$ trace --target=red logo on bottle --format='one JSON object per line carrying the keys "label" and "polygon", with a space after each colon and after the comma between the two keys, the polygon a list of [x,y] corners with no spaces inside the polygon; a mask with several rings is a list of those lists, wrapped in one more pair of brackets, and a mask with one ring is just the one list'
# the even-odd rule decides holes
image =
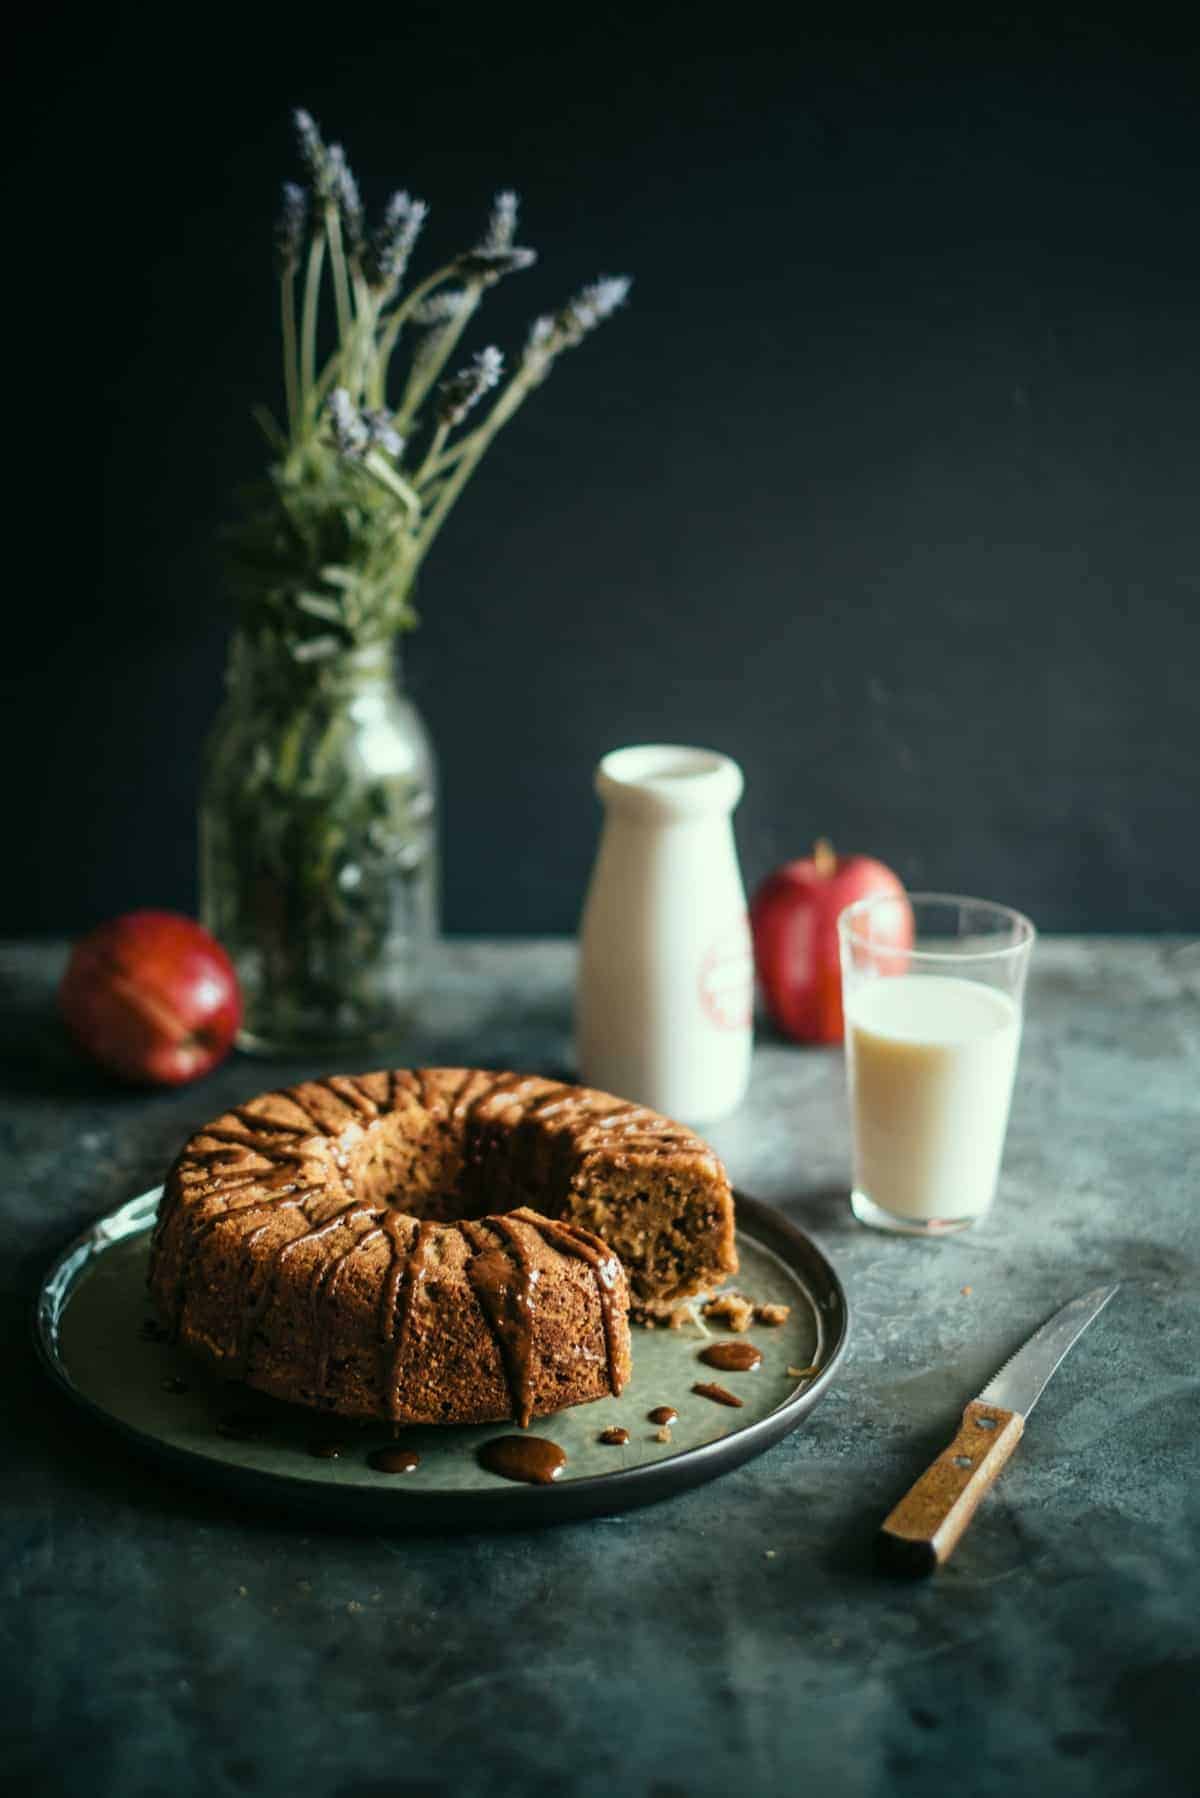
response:
{"label": "red logo on bottle", "polygon": [[715,1027],[726,1030],[742,1030],[751,1023],[753,1008],[753,959],[748,920],[744,914],[723,928],[702,957],[699,980],[699,997],[703,1013]]}

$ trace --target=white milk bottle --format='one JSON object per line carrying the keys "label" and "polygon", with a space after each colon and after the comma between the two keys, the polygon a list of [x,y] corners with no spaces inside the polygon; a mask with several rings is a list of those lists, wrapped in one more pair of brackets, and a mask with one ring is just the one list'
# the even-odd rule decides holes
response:
{"label": "white milk bottle", "polygon": [[610,753],[597,765],[596,790],[605,807],[604,827],[583,913],[577,1003],[577,1051],[581,1080],[689,1123],[711,1122],[737,1108],[747,1088],[752,1044],[753,960],[746,901],[732,829],[732,813],[744,789],[741,770],[732,759],[708,749],[643,744]]}

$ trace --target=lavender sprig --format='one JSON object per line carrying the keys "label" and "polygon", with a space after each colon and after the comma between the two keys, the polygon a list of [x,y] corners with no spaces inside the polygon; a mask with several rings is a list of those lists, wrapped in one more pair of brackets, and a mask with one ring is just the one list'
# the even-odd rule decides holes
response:
{"label": "lavender sprig", "polygon": [[[267,510],[254,524],[246,567],[252,571],[279,554],[278,543],[321,546],[319,562],[287,573],[282,589],[297,599],[315,594],[325,608],[312,617],[329,617],[324,582],[345,590],[336,607],[349,637],[384,636],[413,619],[402,598],[409,582],[488,447],[565,349],[577,345],[626,301],[631,283],[624,277],[602,277],[579,290],[559,310],[537,317],[511,371],[498,348],[489,344],[452,375],[469,322],[495,281],[535,264],[535,251],[516,242],[520,204],[510,188],[496,192],[479,241],[404,289],[404,281],[429,209],[405,190],[395,192],[375,227],[369,230],[358,188],[340,143],[326,143],[312,115],[300,109],[293,118],[306,180],[286,184],[275,236],[279,270],[288,430],[268,429],[279,462],[272,475],[292,529],[282,535]],[[402,334],[412,331],[408,371],[390,411],[387,406],[389,363]],[[336,308],[334,340],[318,370],[321,316],[331,286]],[[418,450],[412,454],[411,439],[423,419]]]}
{"label": "lavender sprig", "polygon": [[276,226],[275,243],[279,266],[285,272],[296,269],[300,258],[308,216],[308,198],[305,190],[296,183],[288,181],[283,184],[281,207]]}
{"label": "lavender sprig", "polygon": [[449,429],[460,424],[484,395],[498,384],[503,371],[504,360],[501,351],[494,346],[489,346],[476,354],[471,363],[439,387],[439,420]]}
{"label": "lavender sprig", "polygon": [[389,200],[382,222],[372,234],[366,250],[365,271],[369,284],[376,289],[391,287],[402,279],[417,239],[428,215],[426,202],[413,198],[406,190],[398,190]]}
{"label": "lavender sprig", "polygon": [[485,235],[478,247],[481,252],[489,254],[511,250],[514,242],[519,206],[519,197],[513,190],[504,190],[496,194]]}
{"label": "lavender sprig", "polygon": [[311,184],[316,197],[323,202],[330,200],[334,193],[330,153],[311,114],[301,108],[294,110],[293,119],[302,159],[308,170]]}
{"label": "lavender sprig", "polygon": [[529,363],[543,358],[549,355],[556,328],[556,318],[552,315],[541,315],[533,321],[528,334],[525,351],[525,361]]}
{"label": "lavender sprig", "polygon": [[350,459],[360,459],[373,449],[381,449],[394,458],[402,456],[406,440],[396,429],[392,414],[385,407],[359,411],[346,388],[340,386],[331,392],[327,409],[333,440],[340,454]]}
{"label": "lavender sprig", "polygon": [[356,460],[366,453],[370,443],[369,428],[345,388],[337,387],[330,395],[327,412],[335,445],[341,455]]}
{"label": "lavender sprig", "polygon": [[381,449],[394,458],[399,459],[404,451],[406,438],[397,431],[392,414],[386,407],[368,409],[361,415],[367,429],[369,445]]}
{"label": "lavender sprig", "polygon": [[555,315],[544,315],[536,319],[531,327],[524,352],[523,366],[535,382],[544,378],[557,355],[565,348],[578,346],[587,335],[625,303],[632,284],[628,276],[599,278],[582,289]]}
{"label": "lavender sprig", "polygon": [[447,288],[432,294],[415,307],[411,315],[414,323],[427,327],[445,323],[457,318],[468,302],[469,296],[464,289]]}
{"label": "lavender sprig", "polygon": [[570,300],[560,316],[560,324],[571,346],[577,345],[592,330],[626,302],[632,283],[628,276],[602,277],[584,288]]}
{"label": "lavender sprig", "polygon": [[482,245],[459,256],[454,271],[464,279],[480,281],[483,285],[490,286],[508,274],[528,269],[537,262],[537,251],[522,246],[495,250]]}
{"label": "lavender sprig", "polygon": [[356,260],[361,256],[365,237],[364,215],[357,182],[348,164],[342,146],[334,144],[329,151],[332,196],[336,203],[348,250]]}

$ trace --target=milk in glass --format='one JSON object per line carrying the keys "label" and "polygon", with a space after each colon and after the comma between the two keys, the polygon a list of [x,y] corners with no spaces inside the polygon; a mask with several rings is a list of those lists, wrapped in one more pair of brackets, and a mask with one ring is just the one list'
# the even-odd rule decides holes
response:
{"label": "milk in glass", "polygon": [[902,975],[861,980],[846,996],[846,1037],[855,1151],[854,1188],[889,1213],[913,1220],[974,1218],[987,1209],[995,1191],[1008,1117],[1020,1037],[1020,1009],[1005,990],[949,975]]}

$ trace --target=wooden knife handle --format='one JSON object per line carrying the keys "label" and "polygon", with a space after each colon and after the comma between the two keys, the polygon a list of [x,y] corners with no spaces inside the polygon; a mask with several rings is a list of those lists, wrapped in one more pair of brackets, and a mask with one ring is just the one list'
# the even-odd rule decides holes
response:
{"label": "wooden knife handle", "polygon": [[951,1556],[980,1502],[1011,1455],[1024,1431],[1022,1414],[976,1400],[967,1405],[958,1434],[885,1519],[881,1529],[880,1547],[883,1560],[896,1571],[928,1575]]}

